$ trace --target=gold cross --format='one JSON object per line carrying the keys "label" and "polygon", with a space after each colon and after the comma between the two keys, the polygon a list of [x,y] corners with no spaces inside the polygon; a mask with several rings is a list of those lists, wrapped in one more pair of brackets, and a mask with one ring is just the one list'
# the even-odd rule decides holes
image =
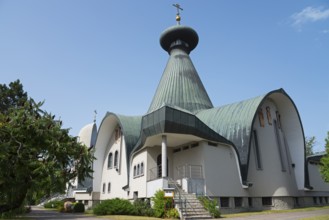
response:
{"label": "gold cross", "polygon": [[178,25],[180,25],[180,19],[181,21],[180,13],[180,9],[182,11],[183,10],[180,6],[180,5],[176,3],[177,4],[173,4],[173,6],[177,8],[176,20]]}

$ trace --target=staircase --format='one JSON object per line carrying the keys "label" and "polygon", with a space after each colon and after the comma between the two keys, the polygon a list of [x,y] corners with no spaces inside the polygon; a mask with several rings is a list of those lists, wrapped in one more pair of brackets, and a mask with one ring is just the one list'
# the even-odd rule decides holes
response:
{"label": "staircase", "polygon": [[175,182],[174,181],[170,181],[169,185],[176,189],[175,190],[175,195],[174,199],[176,206],[181,214],[182,219],[186,220],[201,219],[211,219],[213,218],[210,213],[206,210],[198,199],[195,194],[189,194],[182,190],[180,186]]}

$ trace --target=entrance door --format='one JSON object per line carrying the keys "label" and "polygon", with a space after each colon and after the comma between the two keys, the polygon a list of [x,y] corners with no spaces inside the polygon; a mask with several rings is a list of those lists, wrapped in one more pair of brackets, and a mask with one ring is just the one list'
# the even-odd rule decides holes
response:
{"label": "entrance door", "polygon": [[[159,154],[157,158],[157,177],[160,178],[162,177],[162,154]],[[166,175],[167,177],[169,173],[168,166],[168,157],[167,160],[167,175]]]}

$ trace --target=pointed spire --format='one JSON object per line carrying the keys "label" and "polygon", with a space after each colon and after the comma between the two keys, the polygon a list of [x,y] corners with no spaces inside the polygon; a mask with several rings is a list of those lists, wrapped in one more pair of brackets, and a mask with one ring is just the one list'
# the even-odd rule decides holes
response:
{"label": "pointed spire", "polygon": [[158,86],[148,111],[148,113],[156,110],[165,105],[175,106],[186,110],[194,114],[202,110],[212,108],[213,106],[209,97],[193,64],[189,54],[198,44],[198,36],[195,30],[186,26],[176,25],[169,28],[162,33],[160,39],[160,43],[163,49],[168,52],[170,56],[168,62]]}

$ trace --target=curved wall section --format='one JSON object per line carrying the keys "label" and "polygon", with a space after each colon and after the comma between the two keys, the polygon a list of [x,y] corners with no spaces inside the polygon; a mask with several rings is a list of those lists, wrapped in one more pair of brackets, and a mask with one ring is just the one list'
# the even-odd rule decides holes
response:
{"label": "curved wall section", "polygon": [[294,103],[290,97],[286,94],[278,93],[274,93],[268,96],[275,101],[280,113],[282,129],[285,135],[286,144],[289,148],[291,156],[291,163],[290,165],[293,169],[296,178],[297,186],[299,190],[303,190],[305,186],[305,141],[303,128],[301,120],[297,109]]}
{"label": "curved wall section", "polygon": [[[118,122],[116,116],[112,114],[108,114],[103,120],[100,126],[99,131],[97,136],[97,140],[95,146],[95,151],[94,155],[96,159],[93,164],[93,169],[96,171],[100,171],[103,169],[103,165],[107,155],[105,155],[105,153],[111,137],[110,134],[112,134],[115,129]],[[94,172],[93,177],[94,178],[93,183],[93,190],[97,192],[101,191],[102,172]]]}
{"label": "curved wall section", "polygon": [[80,142],[84,144],[89,148],[93,147],[95,145],[97,134],[97,128],[95,123],[92,123],[85,126],[80,130],[78,135],[79,139],[79,143]]}

